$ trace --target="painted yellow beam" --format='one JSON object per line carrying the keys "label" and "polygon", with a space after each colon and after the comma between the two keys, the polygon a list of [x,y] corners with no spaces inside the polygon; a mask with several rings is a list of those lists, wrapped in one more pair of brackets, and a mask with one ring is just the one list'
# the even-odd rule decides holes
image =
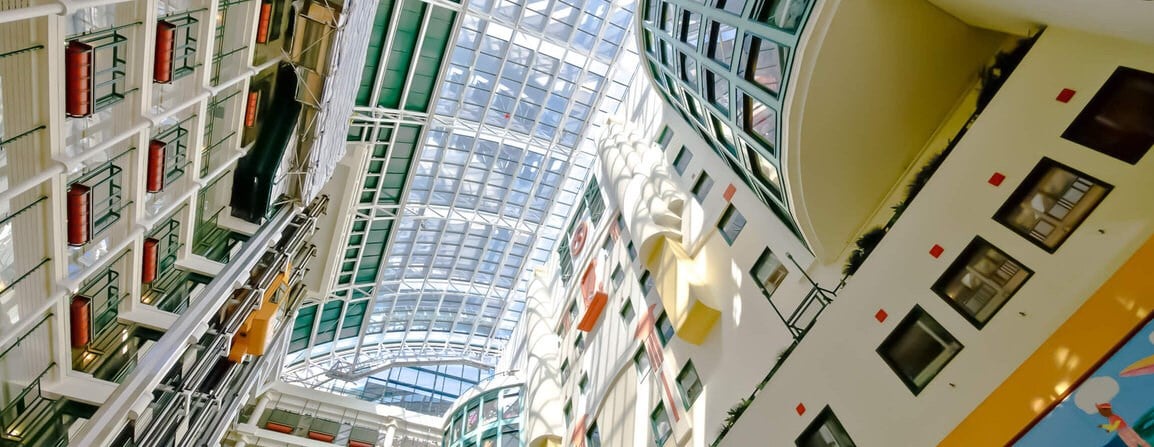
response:
{"label": "painted yellow beam", "polygon": [[699,345],[704,342],[720,317],[719,310],[701,301],[702,293],[708,293],[706,285],[701,283],[701,279],[696,277],[695,263],[700,261],[689,257],[679,242],[662,237],[648,266],[655,279],[655,283],[667,315],[678,337],[692,344]]}

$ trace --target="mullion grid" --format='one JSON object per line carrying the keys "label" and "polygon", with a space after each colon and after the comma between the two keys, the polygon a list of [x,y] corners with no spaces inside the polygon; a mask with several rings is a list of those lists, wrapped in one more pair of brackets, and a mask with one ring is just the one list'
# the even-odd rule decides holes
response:
{"label": "mullion grid", "polygon": [[[673,54],[684,53],[696,59],[698,84],[710,88],[703,77],[706,70],[728,82],[728,96],[732,113],[724,111],[708,99],[708,95],[696,85],[691,88],[681,88],[667,93],[676,97],[684,97],[709,111],[712,117],[702,117],[704,121],[688,120],[698,128],[699,134],[714,146],[715,152],[740,167],[743,179],[754,180],[756,168],[746,152],[747,147],[757,152],[776,166],[780,174],[779,141],[770,142],[769,147],[763,147],[759,138],[744,128],[741,114],[747,108],[740,102],[743,95],[760,102],[775,113],[775,128],[781,128],[781,101],[790,67],[791,55],[782,58],[780,85],[778,95],[770,94],[759,85],[738,75],[749,61],[743,49],[751,37],[762,39],[762,45],[770,44],[777,45],[779,51],[790,53],[797,44],[797,34],[781,31],[747,18],[747,14],[737,16],[719,9],[691,2],[676,2],[676,20],[671,30],[667,32],[661,28],[663,13],[660,0],[649,0],[646,11],[655,11],[657,17],[637,19],[648,38],[654,40],[653,46],[655,50],[663,41],[673,49]],[[711,21],[731,26],[736,30],[733,63],[728,67],[708,57]],[[661,67],[660,77],[672,79],[683,87],[689,85],[680,77],[681,63],[676,56],[668,64],[662,63],[659,55],[645,51],[651,67]],[[699,35],[702,40],[702,45],[693,46],[681,40],[682,20],[686,11],[699,13]],[[724,150],[713,121],[718,120],[728,127],[729,133],[740,136],[732,154]],[[784,199],[771,191],[759,181],[747,181],[762,200],[787,209]],[[682,105],[685,111],[692,110],[688,105]],[[781,136],[778,129],[774,137]]]}

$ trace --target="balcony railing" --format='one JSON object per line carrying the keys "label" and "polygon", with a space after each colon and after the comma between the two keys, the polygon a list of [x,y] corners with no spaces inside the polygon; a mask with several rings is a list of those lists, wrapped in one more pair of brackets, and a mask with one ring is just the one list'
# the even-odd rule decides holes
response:
{"label": "balcony railing", "polygon": [[756,386],[750,395],[742,400],[734,407],[729,410],[729,415],[726,419],[720,431],[709,445],[713,447],[717,447],[766,385],[776,374],[815,323],[817,319],[827,306],[832,302],[832,298],[836,295],[834,291],[823,288],[810,277],[791,255],[787,255],[810,285],[810,289],[798,305],[786,316],[771,299],[771,306],[790,332],[793,340],[779,355],[770,370]]}
{"label": "balcony railing", "polygon": [[67,433],[61,421],[57,416],[57,402],[44,396],[41,389],[41,380],[55,364],[50,364],[26,387],[0,411],[0,427],[3,431],[0,435],[0,445],[41,446],[60,445],[61,440],[66,440]]}

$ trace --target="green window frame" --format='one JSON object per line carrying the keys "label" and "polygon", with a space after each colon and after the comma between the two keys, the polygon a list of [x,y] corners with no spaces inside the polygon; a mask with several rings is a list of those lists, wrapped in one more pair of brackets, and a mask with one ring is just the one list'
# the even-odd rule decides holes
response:
{"label": "green window frame", "polygon": [[717,225],[719,231],[727,243],[732,246],[741,233],[747,222],[746,218],[740,213],[734,205],[730,204],[723,213]]}
{"label": "green window frame", "polygon": [[703,386],[699,376],[691,360],[686,362],[685,366],[682,368],[677,377],[677,381],[679,390],[683,399],[684,406],[686,410],[690,409],[698,396],[702,393]]}
{"label": "green window frame", "polygon": [[675,334],[675,330],[671,323],[667,313],[662,311],[662,313],[655,322],[659,339],[661,342],[662,346],[666,346]]}

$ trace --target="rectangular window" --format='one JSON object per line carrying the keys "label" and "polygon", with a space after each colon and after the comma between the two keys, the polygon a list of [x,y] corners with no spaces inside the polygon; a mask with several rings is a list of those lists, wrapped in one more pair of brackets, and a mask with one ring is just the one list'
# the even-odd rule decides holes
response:
{"label": "rectangular window", "polygon": [[572,400],[568,400],[565,405],[563,411],[566,425],[571,424],[573,416]]}
{"label": "rectangular window", "polygon": [[677,377],[678,385],[687,411],[692,406],[696,399],[702,392],[703,386],[692,362],[689,360],[679,373]]}
{"label": "rectangular window", "polygon": [[728,115],[730,109],[729,100],[729,91],[730,85],[728,80],[721,76],[714,73],[706,68],[705,73],[706,91],[709,102],[715,106],[725,114]]}
{"label": "rectangular window", "polygon": [[654,287],[654,280],[649,270],[644,270],[639,279],[639,283],[640,283],[643,294],[647,296]]}
{"label": "rectangular window", "polygon": [[962,350],[963,346],[936,321],[919,306],[915,306],[913,310],[902,320],[891,334],[882,343],[876,351],[915,395],[919,394],[932,379]]}
{"label": "rectangular window", "polygon": [[582,352],[585,347],[585,343],[583,333],[578,333],[578,334],[574,341],[574,345],[575,351],[579,353]]}
{"label": "rectangular window", "polygon": [[707,56],[721,64],[727,68],[731,67],[733,56],[737,32],[733,26],[715,21],[710,21],[707,50]]}
{"label": "rectangular window", "polygon": [[767,248],[754,264],[751,273],[759,287],[769,298],[784,280],[788,273],[788,271],[779,259],[771,250]]}
{"label": "rectangular window", "polygon": [[744,93],[739,93],[738,112],[736,118],[743,131],[752,136],[771,150],[776,147],[777,116],[776,111],[760,101]]}
{"label": "rectangular window", "polygon": [[740,16],[742,13],[746,4],[745,0],[718,0],[716,3],[716,7],[723,10]]}
{"label": "rectangular window", "polygon": [[1147,72],[1126,67],[1118,67],[1061,136],[1066,139],[1131,164],[1136,164],[1154,145],[1154,73]]}
{"label": "rectangular window", "polygon": [[693,196],[699,203],[703,203],[705,198],[707,197],[714,184],[714,180],[709,175],[703,171],[693,186],[692,191]]}
{"label": "rectangular window", "polygon": [[1036,167],[1032,170],[995,215],[994,219],[1052,254],[1073,233],[1114,187],[1048,158],[1043,158]]}
{"label": "rectangular window", "polygon": [[649,358],[643,346],[635,354],[633,358],[633,362],[639,377],[644,376],[649,371],[650,367]]}
{"label": "rectangular window", "polygon": [[980,237],[976,237],[933,285],[931,289],[960,312],[980,330],[992,317],[1013,295],[1033,273],[1002,251]]}
{"label": "rectangular window", "polygon": [[620,312],[621,317],[625,322],[627,324],[631,323],[635,316],[635,312],[631,303],[631,301],[627,298]]}
{"label": "rectangular window", "polygon": [[656,141],[663,151],[667,148],[673,136],[673,132],[667,127],[663,127]]}
{"label": "rectangular window", "polygon": [[787,31],[796,31],[800,25],[802,19],[811,0],[760,0],[755,7],[754,16],[756,20],[782,30]]}
{"label": "rectangular window", "polygon": [[680,40],[686,43],[695,50],[698,46],[698,42],[700,33],[700,14],[683,9],[682,16],[681,28],[679,36]]}
{"label": "rectangular window", "polygon": [[566,382],[569,374],[570,363],[567,358],[561,365],[560,373],[562,377],[562,383]]}
{"label": "rectangular window", "polygon": [[693,155],[686,146],[683,145],[675,157],[673,163],[674,170],[680,175],[684,175],[685,172],[693,157]]}
{"label": "rectangular window", "polygon": [[856,445],[848,435],[846,430],[827,405],[814,420],[802,433],[797,439],[795,443],[797,447],[856,447]]}
{"label": "rectangular window", "polygon": [[579,391],[582,395],[586,394],[588,387],[589,378],[587,373],[583,373],[578,385],[579,387]]}
{"label": "rectangular window", "polygon": [[651,425],[656,445],[660,447],[663,446],[670,436],[672,431],[672,428],[663,405],[659,404],[655,410],[651,414]]}
{"label": "rectangular window", "polygon": [[626,246],[627,253],[631,261],[636,259],[638,255],[637,249],[632,241],[629,241]]}
{"label": "rectangular window", "polygon": [[[586,440],[585,447],[599,447],[601,446],[599,430],[595,421],[586,432]],[[515,443],[510,445],[516,445]]]}
{"label": "rectangular window", "polygon": [[625,274],[622,267],[619,263],[615,268],[611,275],[611,279],[614,289],[619,289],[624,280]]}
{"label": "rectangular window", "polygon": [[667,345],[669,341],[673,338],[675,331],[667,315],[664,311],[657,319],[655,323],[658,333],[659,338],[663,346]]}
{"label": "rectangular window", "polygon": [[733,131],[730,126],[722,121],[717,117],[711,115],[714,131],[714,135],[730,154],[736,157],[737,155],[735,139]]}
{"label": "rectangular window", "polygon": [[739,75],[757,85],[773,95],[777,95],[780,91],[783,76],[784,52],[779,45],[771,41],[755,36],[747,34],[743,40],[743,49],[742,54],[745,61],[739,68]]}
{"label": "rectangular window", "polygon": [[659,19],[659,9],[662,3],[660,0],[647,0],[645,10],[644,20],[648,22],[653,22]]}
{"label": "rectangular window", "polygon": [[732,246],[746,224],[746,220],[742,214],[731,204],[726,209],[718,223],[717,227],[728,244]]}
{"label": "rectangular window", "polygon": [[678,53],[680,68],[680,78],[687,83],[691,90],[697,91],[697,68],[696,61],[684,53]]}
{"label": "rectangular window", "polygon": [[673,34],[674,26],[676,19],[676,7],[671,3],[663,2],[662,5],[660,28],[668,33]]}
{"label": "rectangular window", "polygon": [[754,148],[747,146],[746,151],[755,176],[759,182],[771,195],[779,200],[784,200],[784,196],[782,192],[780,177],[776,166]]}

